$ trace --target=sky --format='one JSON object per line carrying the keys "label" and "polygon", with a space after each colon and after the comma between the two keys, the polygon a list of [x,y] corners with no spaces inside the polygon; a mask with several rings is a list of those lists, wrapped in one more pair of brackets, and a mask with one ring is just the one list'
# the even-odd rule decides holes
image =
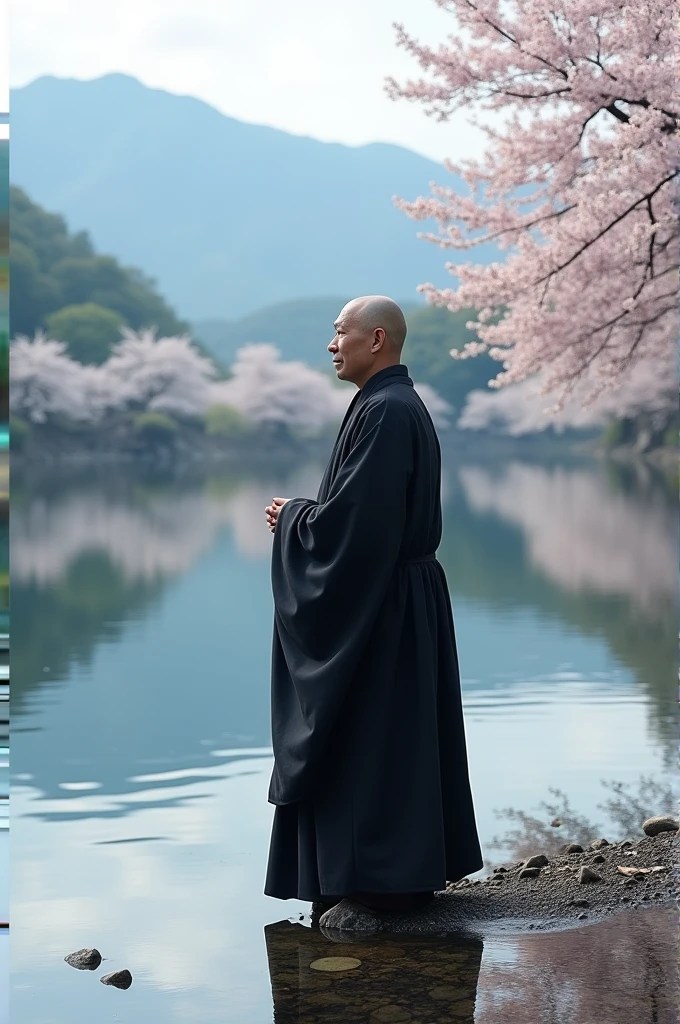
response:
{"label": "sky", "polygon": [[441,162],[446,156],[456,160],[482,156],[484,133],[470,124],[470,113],[460,114],[448,123],[435,122],[418,103],[390,100],[384,92],[384,78],[391,74],[399,81],[418,77],[419,67],[396,43],[392,22],[399,21],[419,40],[436,45],[457,28],[453,19],[432,0],[346,0],[329,5],[316,0],[151,0],[13,0],[10,6],[10,86],[19,87],[44,74],[90,80],[112,71],[130,73],[147,85],[201,98],[229,116],[324,140],[356,145],[374,141],[393,142]]}

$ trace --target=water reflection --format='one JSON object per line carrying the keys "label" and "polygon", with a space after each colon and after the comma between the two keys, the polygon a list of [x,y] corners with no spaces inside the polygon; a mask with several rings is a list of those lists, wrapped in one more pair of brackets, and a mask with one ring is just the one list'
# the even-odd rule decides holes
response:
{"label": "water reflection", "polygon": [[677,913],[674,907],[637,912],[626,912],[605,923],[537,936],[526,935],[500,942],[490,950],[488,938],[477,998],[476,1024],[598,1024],[676,1024],[678,992],[677,942],[678,938]]}
{"label": "water reflection", "polygon": [[[354,1024],[416,1022],[424,1024],[584,1024],[675,1024],[677,999],[677,913],[665,908],[624,914],[610,922],[539,935],[467,937],[451,935],[434,938],[384,935],[340,940],[288,920],[264,928],[272,990],[275,1024]],[[360,965],[337,973],[317,971],[312,966],[319,958],[350,957]]]}
{"label": "water reflection", "polygon": [[[14,473],[13,574],[13,846],[18,852],[13,894],[16,1022],[56,1024],[73,1019],[102,1019],[102,999],[125,997],[130,1019],[242,1023],[270,1018],[262,932],[265,923],[299,906],[270,900],[261,893],[272,810],[265,797],[271,762],[269,719],[269,667],[272,615],[269,563],[271,540],[261,509],[274,493],[314,496],[324,461],[295,469],[263,464],[218,471],[199,469],[150,476],[135,468],[36,478]],[[661,555],[673,565],[676,551],[673,500],[654,479],[623,480],[594,463],[460,463],[452,452],[443,478],[444,534],[439,553],[451,587],[463,676],[472,775],[485,853],[497,826],[494,807],[529,808],[556,784],[570,794],[574,814],[592,820],[603,776],[633,783],[641,772],[656,773],[674,748],[675,607]],[[126,994],[88,987],[62,964],[65,953],[94,943],[136,977]],[[486,939],[474,1018],[494,1023],[485,978],[511,963],[542,964],[529,940]],[[528,991],[551,969],[548,964],[525,977],[500,975],[491,987],[513,998],[513,978]],[[611,572],[594,549],[606,544],[607,522],[614,536]],[[443,1004],[413,1021],[430,1024],[449,1009]],[[549,539],[560,516],[559,534],[570,541],[557,552]],[[636,551],[640,544],[654,570],[649,576]]]}
{"label": "water reflection", "polygon": [[[318,931],[285,920],[264,928],[271,981],[275,1024],[399,1024],[412,1021],[440,1024],[472,1024],[475,1018],[475,1000],[484,945],[482,939],[422,939],[412,936],[366,938],[355,942],[331,941]],[[361,960],[357,968],[336,972],[315,970],[311,965],[320,959],[344,957]]]}

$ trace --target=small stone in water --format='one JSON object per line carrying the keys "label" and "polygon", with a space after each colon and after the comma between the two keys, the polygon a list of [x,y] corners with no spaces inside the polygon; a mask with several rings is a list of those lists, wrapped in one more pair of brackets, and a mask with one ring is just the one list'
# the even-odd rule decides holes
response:
{"label": "small stone in water", "polygon": [[562,821],[558,818],[554,818],[550,823],[551,827],[560,827],[562,823],[560,822]]}
{"label": "small stone in water", "polygon": [[83,970],[94,970],[101,964],[102,958],[100,952],[95,948],[84,948],[65,956],[65,961],[75,968]]}
{"label": "small stone in water", "polygon": [[112,972],[101,977],[100,980],[103,984],[115,986],[120,989],[125,989],[129,988],[132,982],[132,976],[129,970],[123,968],[123,970]]}

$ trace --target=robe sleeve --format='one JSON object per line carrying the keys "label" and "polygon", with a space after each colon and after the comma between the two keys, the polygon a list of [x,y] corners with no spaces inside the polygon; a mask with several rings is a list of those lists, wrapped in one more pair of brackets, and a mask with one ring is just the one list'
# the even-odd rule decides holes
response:
{"label": "robe sleeve", "polygon": [[342,463],[323,503],[304,498],[292,498],[279,510],[272,551],[272,587],[275,607],[274,640],[272,659],[272,736],[275,758],[269,801],[282,804],[301,798],[308,789],[311,773],[329,736],[390,583],[403,540],[408,486],[413,466],[413,445],[407,412],[384,393],[362,411],[350,451]]}

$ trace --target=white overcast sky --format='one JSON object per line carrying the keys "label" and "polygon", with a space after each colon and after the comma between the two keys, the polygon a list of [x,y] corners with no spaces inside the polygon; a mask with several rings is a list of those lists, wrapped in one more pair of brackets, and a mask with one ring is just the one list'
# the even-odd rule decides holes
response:
{"label": "white overcast sky", "polygon": [[423,41],[437,44],[456,28],[454,21],[431,0],[341,0],[331,3],[313,0],[130,0],[14,0],[10,5],[10,86],[19,87],[45,74],[89,80],[111,71],[130,73],[149,86],[201,98],[226,114],[248,122],[271,125],[293,133],[355,145],[377,140],[397,143],[439,161],[447,156],[456,159],[482,155],[483,134],[470,124],[467,112],[444,124],[427,117],[421,105],[388,99],[383,88],[385,75],[392,74],[399,80],[418,76],[417,63],[396,45],[392,21],[403,21],[407,30]]}

